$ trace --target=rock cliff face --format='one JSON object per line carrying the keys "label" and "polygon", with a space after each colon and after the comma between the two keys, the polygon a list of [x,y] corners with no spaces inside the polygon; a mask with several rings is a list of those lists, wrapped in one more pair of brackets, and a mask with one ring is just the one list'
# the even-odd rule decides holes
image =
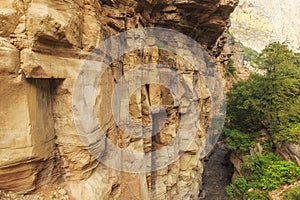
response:
{"label": "rock cliff face", "polygon": [[[177,30],[190,36],[202,44],[222,67],[223,57],[219,54],[223,46],[222,34],[227,27],[229,15],[237,4],[234,0],[207,0],[197,1],[187,0],[163,1],[103,0],[58,0],[54,1],[38,0],[9,0],[1,2],[0,9],[0,133],[0,189],[24,193],[32,191],[50,182],[63,181],[70,196],[77,199],[196,199],[200,188],[203,165],[196,154],[206,137],[206,131],[209,121],[211,101],[209,91],[201,85],[202,96],[198,100],[201,111],[201,123],[195,144],[176,162],[156,172],[137,174],[121,172],[105,166],[90,154],[77,133],[73,118],[72,99],[74,84],[79,72],[82,61],[97,44],[110,36],[125,30],[150,26],[158,26]],[[147,123],[152,123],[149,115],[151,104],[159,103],[168,108],[168,126],[155,138],[138,139],[127,136],[121,132],[111,119],[111,111],[103,112],[96,112],[98,119],[104,124],[107,136],[121,148],[139,149],[146,152],[168,143],[174,136],[174,131],[180,122],[179,111],[173,107],[168,90],[155,84],[139,89],[130,101],[130,112],[133,117]],[[166,60],[171,57],[177,70],[186,63],[154,46],[154,48],[131,52],[121,58],[117,63],[113,63],[105,75],[105,82],[100,82],[96,105],[110,104],[111,99],[109,95],[115,86],[115,80],[139,64],[150,62],[148,56],[155,63]],[[194,87],[193,70],[183,68],[181,72],[187,76],[188,87]],[[204,85],[203,79],[199,84]]]}
{"label": "rock cliff face", "polygon": [[260,52],[268,43],[276,41],[285,42],[295,51],[300,51],[300,41],[299,37],[300,27],[300,16],[299,12],[300,6],[300,1],[296,0],[270,0],[266,1],[254,0],[240,0],[238,5],[231,16],[231,28],[230,30],[237,39],[241,41],[244,45]]}

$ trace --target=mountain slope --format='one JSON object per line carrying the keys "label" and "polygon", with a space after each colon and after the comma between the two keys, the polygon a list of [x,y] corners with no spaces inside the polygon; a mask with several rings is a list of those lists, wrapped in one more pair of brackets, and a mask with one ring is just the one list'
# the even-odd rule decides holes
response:
{"label": "mountain slope", "polygon": [[250,47],[258,51],[262,50],[268,43],[275,41],[285,42],[289,44],[289,47],[295,51],[300,51],[300,35],[299,37],[300,29],[300,0],[267,0],[263,1],[259,0],[240,0],[239,4],[231,16],[231,21],[232,25],[230,29],[231,33],[246,46]]}

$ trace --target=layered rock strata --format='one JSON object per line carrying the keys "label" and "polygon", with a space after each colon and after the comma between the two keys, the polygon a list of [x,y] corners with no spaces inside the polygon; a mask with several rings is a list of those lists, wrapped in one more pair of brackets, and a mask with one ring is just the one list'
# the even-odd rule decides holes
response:
{"label": "layered rock strata", "polygon": [[[105,78],[99,83],[97,96],[95,105],[102,109],[95,111],[98,119],[109,138],[113,143],[121,148],[130,148],[146,152],[153,151],[167,144],[174,136],[183,112],[174,107],[169,90],[156,84],[143,86],[130,98],[129,113],[142,125],[154,123],[152,105],[159,104],[168,109],[167,116],[168,126],[164,127],[157,136],[143,139],[134,138],[123,133],[113,121],[111,110],[103,105],[110,105],[111,99],[110,95],[118,79],[128,71],[143,63],[164,63],[172,58],[174,68],[186,77],[187,86],[178,91],[184,92],[197,86],[202,95],[197,99],[201,113],[201,121],[195,142],[176,162],[158,171],[138,174],[121,172],[105,166],[88,151],[88,147],[79,136],[74,123],[72,96],[75,82],[83,61],[100,42],[121,31],[148,26],[158,26],[177,30],[193,38],[202,44],[219,63],[222,68],[220,53],[224,44],[221,35],[227,28],[229,14],[233,11],[236,1],[224,0],[202,1],[181,0],[171,1],[165,0],[161,1],[83,0],[59,0],[55,1],[35,0],[9,0],[1,3],[0,10],[0,97],[0,189],[24,193],[32,191],[50,182],[61,180],[65,182],[68,193],[75,199],[196,199],[200,188],[203,165],[196,152],[202,149],[209,121],[211,106],[211,96],[204,80],[193,75],[194,71],[187,67],[186,62],[155,45],[150,49],[143,49],[125,54],[117,61],[113,62],[105,73]],[[199,84],[193,85],[197,79]]]}

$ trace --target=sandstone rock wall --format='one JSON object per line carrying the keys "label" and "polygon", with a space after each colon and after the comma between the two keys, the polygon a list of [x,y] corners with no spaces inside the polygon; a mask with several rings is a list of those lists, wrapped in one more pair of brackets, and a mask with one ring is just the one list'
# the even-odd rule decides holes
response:
{"label": "sandstone rock wall", "polygon": [[[72,105],[72,96],[75,82],[83,60],[97,44],[110,36],[125,30],[148,26],[159,26],[174,29],[191,36],[203,45],[219,63],[220,69],[222,60],[219,56],[223,46],[223,39],[218,39],[227,27],[229,16],[237,2],[232,0],[194,1],[188,0],[164,1],[80,0],[58,0],[54,1],[38,0],[11,0],[1,1],[0,8],[0,127],[0,189],[26,193],[58,179],[65,182],[69,194],[75,199],[196,199],[200,188],[203,165],[197,154],[203,147],[210,114],[210,94],[203,85],[199,89],[203,95],[198,99],[201,110],[201,125],[198,132],[196,143],[191,146],[178,161],[156,172],[137,174],[121,172],[105,166],[92,156],[79,136],[74,123]],[[154,138],[136,139],[121,132],[111,119],[111,111],[104,108],[97,112],[97,118],[103,125],[109,138],[121,148],[130,148],[146,152],[167,144],[172,138],[180,120],[179,116],[181,112],[172,107],[172,100],[168,96],[170,92],[166,88],[151,84],[148,88],[142,87],[130,100],[130,113],[140,123],[153,123],[149,117],[151,104],[159,103],[169,108],[168,115],[169,125]],[[195,82],[192,69],[182,68],[186,63],[155,46],[149,50],[131,52],[125,55],[106,72],[104,82],[100,83],[96,103],[100,107],[110,102],[110,94],[115,84],[115,80],[128,71],[141,63],[162,62],[170,57],[174,60],[174,68],[183,72],[192,89]],[[204,85],[203,79],[199,84]]]}
{"label": "sandstone rock wall", "polygon": [[4,39],[2,39],[1,52],[1,73],[0,78],[2,83],[0,91],[1,97],[0,103],[1,107],[1,111],[0,116],[1,120],[0,124],[1,136],[1,166],[0,173],[2,189],[13,189],[21,191],[29,191],[33,189],[37,186],[46,183],[51,179],[51,174],[53,166],[54,146],[54,124],[52,114],[52,106],[50,88],[50,80],[33,79],[25,80],[24,75],[17,73],[20,66],[20,56],[19,51]]}

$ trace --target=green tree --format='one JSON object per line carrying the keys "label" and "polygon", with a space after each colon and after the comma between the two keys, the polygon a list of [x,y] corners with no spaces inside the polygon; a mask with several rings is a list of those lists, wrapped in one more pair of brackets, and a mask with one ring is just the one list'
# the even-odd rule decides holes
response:
{"label": "green tree", "polygon": [[238,129],[243,132],[255,132],[265,128],[271,135],[279,132],[295,124],[300,122],[300,56],[289,50],[287,46],[276,42],[270,44],[263,50],[258,59],[257,63],[259,63],[260,67],[265,73],[261,75],[257,74],[252,74],[248,80],[235,84],[228,95],[228,124],[230,128]]}
{"label": "green tree", "polygon": [[228,94],[227,115],[227,124],[231,129],[235,129],[239,130],[243,132],[256,132],[264,128],[262,121],[261,104],[262,90],[258,90],[263,87],[263,76],[256,74],[251,74],[248,80],[237,82],[239,83],[235,84]]}
{"label": "green tree", "polygon": [[263,79],[262,95],[260,99],[261,107],[261,111],[263,115],[264,123],[271,133],[277,132],[281,129],[288,127],[290,123],[299,122],[300,112],[300,103],[299,99],[300,91],[300,73],[299,56],[290,51],[286,45],[276,42],[269,45],[263,50],[261,56],[260,55],[261,63],[260,68],[266,71],[266,73]]}
{"label": "green tree", "polygon": [[[264,49],[255,62],[263,72],[262,74],[251,74],[248,80],[236,83],[228,94],[228,108],[226,125],[230,129],[224,129],[225,140],[228,144],[229,148],[233,150],[245,153],[257,140],[257,132],[265,128],[271,137],[268,140],[271,144],[289,142],[296,143],[300,143],[300,54],[296,54],[289,50],[286,45],[275,42],[269,45]],[[263,151],[263,154],[253,154],[245,157],[245,162],[242,168],[242,176],[240,176],[229,186],[226,189],[228,196],[232,199],[238,199],[249,198],[255,200],[267,199],[267,193],[279,187],[284,184],[289,184],[300,179],[300,168],[293,163],[284,161],[278,157],[271,151]]]}

